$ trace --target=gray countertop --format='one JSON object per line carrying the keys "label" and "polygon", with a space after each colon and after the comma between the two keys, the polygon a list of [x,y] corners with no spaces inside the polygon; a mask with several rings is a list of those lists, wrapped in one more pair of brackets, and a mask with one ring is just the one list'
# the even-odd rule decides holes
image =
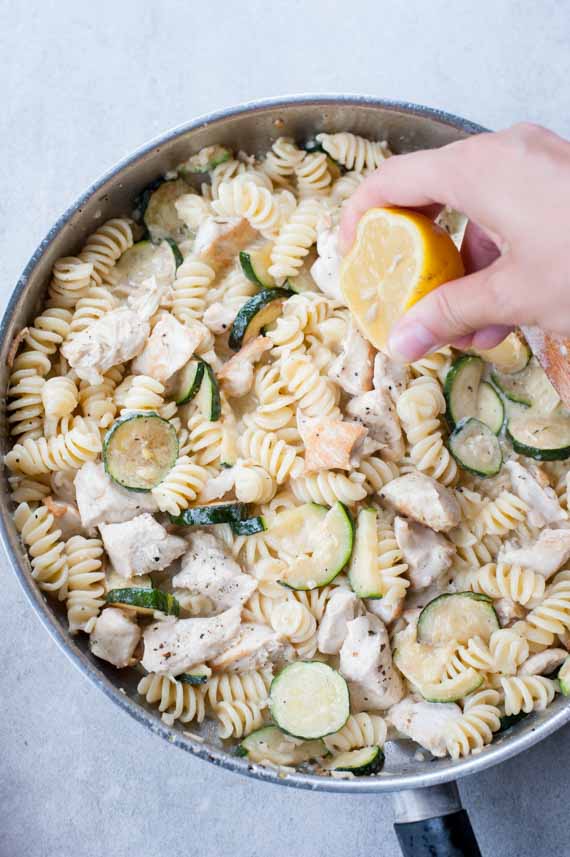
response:
{"label": "gray countertop", "polygon": [[[85,3],[81,0],[30,0],[26,3],[1,0],[0,5],[1,139],[4,182],[0,199],[0,289],[3,303],[32,251],[58,214],[99,174],[145,140],[200,113],[263,96],[306,91],[366,93],[430,104],[495,128],[529,118],[570,136],[568,101],[570,17],[567,2],[515,0],[439,0],[398,3],[279,0],[205,3],[177,0]],[[118,710],[74,669],[36,620],[11,572],[3,567],[0,609],[0,649],[3,653],[0,704],[0,857],[109,857],[201,854],[206,857],[232,853],[241,857],[347,857],[351,855],[398,855],[390,796],[352,798],[282,789],[246,780],[207,765],[160,741]],[[570,758],[570,732],[567,728],[523,756],[461,783],[461,792],[487,857],[537,857],[568,853],[566,758]]]}

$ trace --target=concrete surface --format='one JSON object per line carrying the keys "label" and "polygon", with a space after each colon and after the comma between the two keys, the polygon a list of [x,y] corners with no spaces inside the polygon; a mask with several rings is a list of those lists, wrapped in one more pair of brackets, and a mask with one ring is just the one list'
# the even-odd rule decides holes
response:
{"label": "concrete surface", "polygon": [[[0,240],[1,297],[4,302],[25,262],[54,219],[94,177],[146,139],[197,114],[261,96],[304,91],[361,92],[431,104],[496,128],[527,117],[570,135],[567,82],[570,75],[570,14],[565,0],[481,0],[477,3],[411,0],[401,3],[278,0],[201,3],[179,0],[84,3],[79,0],[2,2],[0,6],[1,147]],[[150,736],[87,683],[56,648],[33,615],[10,572],[3,569],[0,606],[1,689],[0,694],[0,852],[3,857],[105,857],[183,855],[255,857],[338,857],[398,854],[390,797],[353,798],[305,793],[257,784],[209,767]],[[569,853],[566,790],[570,732],[566,729],[524,756],[463,783],[461,789],[486,857],[537,857]]]}

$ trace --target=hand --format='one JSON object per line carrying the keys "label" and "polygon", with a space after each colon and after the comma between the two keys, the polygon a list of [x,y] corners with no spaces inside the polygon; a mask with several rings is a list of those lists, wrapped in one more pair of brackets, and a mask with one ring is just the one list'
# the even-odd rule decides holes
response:
{"label": "hand", "polygon": [[434,290],[406,313],[393,330],[388,345],[393,357],[408,363],[445,344],[452,343],[459,347],[489,348],[499,343],[514,325],[536,325],[548,331],[570,335],[570,143],[542,127],[522,123],[502,132],[482,134],[436,149],[395,156],[364,181],[346,205],[342,216],[340,240],[343,253],[351,246],[358,220],[369,208],[390,205],[417,208],[433,215],[435,205],[445,204],[464,213],[469,219],[462,250],[467,275]]}

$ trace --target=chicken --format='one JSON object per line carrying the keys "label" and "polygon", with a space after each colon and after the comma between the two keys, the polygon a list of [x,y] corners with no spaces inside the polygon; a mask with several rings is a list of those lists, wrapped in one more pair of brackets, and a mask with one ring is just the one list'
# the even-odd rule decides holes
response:
{"label": "chicken", "polygon": [[120,608],[106,607],[98,617],[90,636],[90,647],[93,654],[118,668],[122,668],[132,665],[134,661],[134,653],[141,637],[141,631],[135,619],[127,615]]}
{"label": "chicken", "polygon": [[525,609],[519,604],[508,598],[501,598],[494,601],[493,605],[498,617],[501,628],[508,628],[517,621],[523,618],[526,614]]}
{"label": "chicken", "polygon": [[337,654],[340,650],[348,631],[347,624],[354,619],[359,608],[359,600],[351,590],[338,587],[333,592],[327,603],[326,608],[318,628],[318,650],[324,654]]}
{"label": "chicken", "polygon": [[556,493],[550,486],[542,471],[537,467],[533,473],[514,460],[505,462],[505,467],[509,473],[513,490],[519,498],[529,505],[528,522],[532,527],[543,527],[544,525],[568,519],[568,515],[560,506]]}
{"label": "chicken", "polygon": [[548,676],[555,672],[562,664],[565,660],[568,654],[566,650],[561,648],[554,648],[532,655],[526,660],[521,667],[518,673],[521,676],[530,676],[539,675]]}
{"label": "chicken", "polygon": [[128,294],[127,303],[128,307],[144,318],[149,319],[157,312],[160,306],[168,306],[172,304],[174,296],[169,280],[160,280],[154,275],[137,284],[130,284],[128,281],[122,284],[117,284],[115,288],[119,287],[122,294]]}
{"label": "chicken", "polygon": [[423,701],[415,701],[411,696],[396,704],[387,714],[387,722],[400,733],[416,742],[430,752],[433,756],[440,757],[447,755],[446,736],[449,726],[462,716],[461,708],[456,703],[431,703]]}
{"label": "chicken", "polygon": [[180,571],[171,579],[174,587],[190,590],[191,594],[207,596],[212,603],[215,612],[221,612],[235,606],[242,605],[256,589],[257,581],[252,576],[243,573],[237,562],[225,552],[223,544],[213,535],[202,530],[197,530],[190,536],[188,549],[182,559]]}
{"label": "chicken", "polygon": [[49,496],[44,499],[44,504],[55,518],[55,525],[61,532],[61,538],[66,540],[75,535],[79,535],[83,534],[83,527],[80,515],[77,507],[73,504],[65,501],[55,500],[53,497]]}
{"label": "chicken", "polygon": [[400,675],[393,665],[388,633],[382,621],[374,615],[368,613],[347,623],[347,634],[340,651],[340,672],[348,681],[352,708],[356,711],[375,709],[386,709],[398,702],[404,694],[404,686]]}
{"label": "chicken", "polygon": [[346,303],[340,287],[340,272],[341,258],[338,246],[339,227],[332,227],[330,218],[323,218],[322,223],[317,226],[317,247],[318,257],[311,267],[311,276],[321,291],[328,297],[345,305]]}
{"label": "chicken", "polygon": [[236,315],[236,309],[218,302],[214,302],[205,311],[203,317],[203,322],[206,326],[213,334],[218,335],[224,334],[231,327]]}
{"label": "chicken", "polygon": [[197,499],[199,504],[209,503],[214,500],[220,499],[233,490],[236,480],[236,467],[229,467],[223,469],[215,476],[210,477],[205,483]]}
{"label": "chicken", "polygon": [[150,333],[150,325],[147,319],[128,307],[121,307],[110,311],[81,331],[69,338],[61,347],[61,352],[80,379],[94,385],[102,383],[104,373],[114,366],[125,363],[137,356],[142,351]]}
{"label": "chicken", "polygon": [[270,661],[285,660],[293,654],[291,647],[285,642],[281,636],[266,625],[252,623],[242,625],[239,635],[232,645],[212,660],[210,665],[217,670],[242,672],[260,668]]}
{"label": "chicken", "polygon": [[547,579],[562,567],[570,558],[570,529],[544,529],[540,534],[536,542],[526,547],[514,547],[508,544],[502,546],[499,552],[498,561],[531,569]]}
{"label": "chicken", "polygon": [[395,405],[400,396],[407,388],[410,378],[410,372],[409,367],[404,364],[397,363],[382,352],[377,352],[374,361],[373,388],[377,390],[383,390],[387,392]]}
{"label": "chicken", "polygon": [[83,526],[87,528],[106,523],[120,523],[129,520],[142,513],[154,513],[157,509],[156,501],[150,493],[129,491],[118,486],[107,474],[102,463],[86,462],[78,471],[74,481],[76,492],[77,504]]}
{"label": "chicken", "polygon": [[202,334],[199,327],[194,328],[181,324],[171,313],[164,313],[156,324],[143,350],[133,361],[131,369],[134,374],[142,374],[147,375],[162,383],[168,380],[172,375],[186,364],[202,341]]}
{"label": "chicken", "polygon": [[358,448],[368,433],[367,429],[358,423],[345,421],[331,417],[319,417],[312,419],[299,420],[299,428],[305,447],[305,460],[304,469],[306,473],[315,472],[322,470],[338,469],[351,470],[353,465],[354,448]]}
{"label": "chicken", "polygon": [[229,360],[223,366],[216,376],[221,380],[225,393],[231,397],[241,397],[247,394],[253,386],[254,374],[253,366],[260,360],[264,353],[271,349],[273,344],[271,340],[263,336],[258,336],[246,344]]}
{"label": "chicken", "polygon": [[397,461],[404,455],[405,447],[400,423],[393,403],[386,390],[374,390],[353,398],[347,403],[346,414],[361,423],[367,428],[371,439],[381,444],[382,455],[385,459]]}
{"label": "chicken", "polygon": [[394,523],[395,536],[404,559],[408,566],[408,577],[411,582],[411,588],[416,590],[425,589],[433,583],[446,571],[450,568],[456,548],[442,535],[419,523],[396,516]]}
{"label": "chicken", "polygon": [[124,523],[100,524],[99,528],[105,549],[116,572],[126,578],[138,575],[143,575],[166,568],[187,550],[187,542],[182,538],[172,535],[148,513],[144,513]]}
{"label": "chicken", "polygon": [[378,617],[384,623],[389,625],[397,620],[401,616],[406,598],[406,592],[404,591],[398,598],[392,598],[366,599],[364,603],[368,611]]}
{"label": "chicken", "polygon": [[219,271],[233,261],[240,250],[253,241],[257,235],[256,230],[252,228],[246,218],[227,218],[207,217],[201,223],[197,233],[193,249],[193,253],[202,261]]}
{"label": "chicken", "polygon": [[390,481],[379,491],[379,497],[391,506],[398,512],[423,524],[438,532],[446,532],[459,525],[461,514],[460,506],[452,490],[443,486],[431,477],[414,471]]}
{"label": "chicken", "polygon": [[175,676],[185,672],[195,665],[203,663],[222,653],[238,636],[240,629],[240,607],[235,607],[215,617],[180,619],[169,617],[146,628],[143,635],[144,649],[142,664],[148,672],[169,673]]}
{"label": "chicken", "polygon": [[372,346],[362,335],[351,318],[347,333],[342,343],[342,351],[329,368],[328,375],[341,386],[344,391],[352,396],[357,396],[372,390],[374,350]]}

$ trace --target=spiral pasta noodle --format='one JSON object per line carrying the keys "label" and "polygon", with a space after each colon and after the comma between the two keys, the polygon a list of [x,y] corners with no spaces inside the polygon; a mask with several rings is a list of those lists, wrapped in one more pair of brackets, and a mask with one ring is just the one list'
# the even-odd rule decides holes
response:
{"label": "spiral pasta noodle", "polygon": [[74,634],[78,631],[91,632],[101,608],[105,602],[105,575],[102,569],[103,542],[98,538],[85,538],[80,535],[74,535],[65,543],[65,551],[68,567],[68,591],[66,605],[70,632]]}
{"label": "spiral pasta noodle", "polygon": [[215,272],[209,265],[189,255],[176,272],[173,288],[174,295],[172,307],[172,312],[176,319],[182,323],[201,318],[204,312],[208,291],[215,278]]}
{"label": "spiral pasta noodle", "polygon": [[332,180],[332,175],[329,169],[327,154],[320,152],[307,153],[303,159],[295,168],[295,173],[297,180],[297,184],[299,195],[302,199],[308,197],[319,197],[329,193]]}
{"label": "spiral pasta noodle", "polygon": [[377,493],[389,482],[394,479],[399,475],[399,468],[395,463],[385,461],[378,456],[374,455],[362,459],[356,471],[364,477],[363,486],[367,494]]}
{"label": "spiral pasta noodle", "polygon": [[520,667],[528,657],[529,653],[529,648],[527,640],[522,637],[515,629],[505,628],[493,632],[489,641],[489,647],[493,660],[493,672],[497,672],[505,675],[511,675],[516,673]]}
{"label": "spiral pasta noodle", "polygon": [[545,589],[545,578],[529,569],[524,569],[519,566],[502,563],[488,563],[477,569],[465,572],[456,577],[455,582],[460,588],[486,595],[494,599],[503,598],[508,598],[517,603],[528,606],[531,602],[535,603],[543,597]]}
{"label": "spiral pasta noodle", "polygon": [[156,501],[160,511],[177,516],[195,500],[207,481],[209,474],[206,468],[193,462],[189,456],[185,455],[179,457],[174,465],[162,482],[151,490],[152,495]]}
{"label": "spiral pasta noodle", "polygon": [[291,490],[300,502],[313,502],[330,506],[339,501],[347,505],[351,505],[365,498],[367,492],[364,486],[364,480],[357,474],[346,475],[343,473],[332,471],[322,471],[317,474],[306,476],[300,476],[291,480]]}
{"label": "spiral pasta noodle", "polygon": [[164,404],[165,388],[163,384],[150,376],[142,375],[135,375],[125,395],[124,406],[121,412],[122,415],[131,411],[157,413],[165,419],[169,419],[176,411],[176,404],[172,402]]}
{"label": "spiral pasta noodle", "polygon": [[281,216],[280,206],[270,190],[259,186],[247,174],[225,182],[221,183],[218,189],[218,197],[212,204],[217,214],[226,217],[238,216],[247,219],[251,226],[267,237],[272,237],[280,222]]}
{"label": "spiral pasta noodle", "polygon": [[494,659],[489,647],[480,637],[473,637],[465,644],[458,647],[446,665],[444,673],[444,679],[454,678],[470,668],[483,672],[494,670]]}
{"label": "spiral pasta noodle", "polygon": [[87,461],[95,459],[101,451],[101,441],[100,436],[88,431],[84,427],[76,426],[66,432],[47,439],[42,437],[36,440],[28,439],[21,444],[17,444],[5,455],[5,464],[13,472],[32,476],[60,470],[78,469]]}
{"label": "spiral pasta noodle", "polygon": [[310,248],[317,240],[317,225],[323,213],[322,205],[314,199],[307,199],[301,201],[288,220],[281,226],[271,253],[271,265],[268,272],[278,283],[297,275]]}
{"label": "spiral pasta noodle", "polygon": [[500,701],[500,695],[496,690],[488,689],[476,693],[466,698],[462,717],[448,725],[446,737],[447,751],[451,758],[456,759],[483,748],[493,740],[493,733],[500,728],[500,711],[498,706]]}
{"label": "spiral pasta noodle", "polygon": [[48,295],[50,306],[73,309],[79,299],[85,296],[89,288],[93,275],[94,267],[92,263],[83,261],[77,257],[63,257],[55,262],[52,271],[52,279],[49,286]]}
{"label": "spiral pasta noodle", "polygon": [[84,296],[77,301],[70,326],[69,338],[72,338],[83,331],[96,321],[102,317],[117,306],[116,299],[106,287],[90,287]]}
{"label": "spiral pasta noodle", "polygon": [[251,703],[264,707],[268,701],[270,687],[272,679],[272,671],[267,668],[259,670],[252,670],[241,674],[235,673],[214,673],[206,683],[204,691],[206,701],[214,710],[224,703],[233,704],[237,702]]}
{"label": "spiral pasta noodle", "polygon": [[285,384],[278,367],[269,364],[259,368],[255,374],[254,385],[254,394],[257,400],[257,407],[253,416],[253,424],[264,430],[271,432],[288,425],[294,417],[294,410],[291,406],[294,402],[294,398],[284,390]]}
{"label": "spiral pasta noodle", "polygon": [[122,379],[123,371],[120,367],[114,367],[104,374],[103,380],[100,384],[92,385],[85,381],[81,382],[78,395],[81,412],[86,419],[94,420],[101,429],[105,429],[109,427],[116,415],[118,409],[114,397],[114,391]]}
{"label": "spiral pasta noodle", "polygon": [[528,713],[543,710],[548,706],[555,696],[556,688],[555,682],[543,676],[523,676],[517,677],[511,676],[500,679],[504,695],[505,715],[516,715],[521,712]]}
{"label": "spiral pasta noodle", "polygon": [[387,733],[387,726],[385,720],[379,715],[363,712],[356,714],[350,715],[344,727],[339,731],[324,738],[324,742],[329,752],[344,752],[370,746],[378,746],[383,747],[386,741]]}
{"label": "spiral pasta noodle", "polygon": [[10,386],[7,392],[8,401],[7,408],[7,419],[11,435],[18,437],[22,440],[26,438],[36,439],[42,435],[44,409],[43,398],[43,390],[46,383],[45,379],[39,375],[33,374],[22,378],[17,383]]}
{"label": "spiral pasta noodle", "polygon": [[266,155],[262,165],[262,169],[270,178],[274,185],[287,185],[294,174],[295,169],[302,160],[304,156],[304,152],[298,148],[294,141],[290,138],[284,137],[279,137],[272,145],[271,149]]}
{"label": "spiral pasta noodle", "polygon": [[451,348],[449,346],[445,346],[437,350],[410,364],[412,375],[416,377],[430,377],[438,381],[443,385],[453,359]]}
{"label": "spiral pasta noodle", "polygon": [[197,412],[188,420],[189,440],[194,458],[197,464],[204,466],[220,461],[223,438],[223,426],[221,421],[210,421],[200,413]]}
{"label": "spiral pasta noodle", "polygon": [[277,487],[273,478],[264,468],[250,461],[241,461],[235,469],[235,486],[236,496],[238,500],[246,503],[263,503],[267,502],[275,495]]}
{"label": "spiral pasta noodle", "polygon": [[317,630],[317,622],[312,612],[304,605],[297,601],[288,599],[282,601],[275,606],[271,614],[271,625],[275,631],[283,636],[292,643],[298,657],[306,659],[310,659],[315,655],[317,648],[316,634]]}
{"label": "spiral pasta noodle", "polygon": [[214,710],[214,714],[219,721],[218,736],[223,740],[233,737],[240,738],[261,727],[265,721],[263,708],[256,703],[237,700],[233,702],[226,701],[219,703]]}
{"label": "spiral pasta noodle", "polygon": [[93,269],[91,275],[92,283],[98,286],[105,282],[109,282],[109,278],[112,268],[123,253],[133,245],[133,236],[130,221],[124,218],[115,218],[107,221],[89,237],[79,256],[81,262],[91,264]]}
{"label": "spiral pasta noodle", "polygon": [[320,133],[316,138],[326,152],[336,161],[348,169],[360,172],[364,169],[374,170],[378,167],[390,156],[390,152],[385,141],[371,141],[358,135],[346,132],[332,134]]}
{"label": "spiral pasta noodle", "polygon": [[316,367],[309,358],[303,355],[292,355],[283,365],[281,369],[282,376],[289,392],[294,398],[297,405],[308,417],[315,417],[330,416],[338,413],[337,402],[337,393],[331,382],[321,376]]}
{"label": "spiral pasta noodle", "polygon": [[200,723],[204,720],[206,709],[204,698],[204,692],[202,688],[183,683],[168,675],[149,673],[142,678],[138,684],[137,689],[138,694],[144,697],[149,705],[157,705],[163,721],[171,727],[176,720],[184,724],[194,721]]}
{"label": "spiral pasta noodle", "polygon": [[446,485],[453,484],[457,478],[457,464],[447,449],[442,438],[441,427],[438,416],[445,411],[445,402],[438,383],[426,376],[412,382],[406,391],[399,397],[396,408],[410,445],[410,458],[416,467]]}
{"label": "spiral pasta noodle", "polygon": [[45,498],[51,494],[51,484],[42,480],[46,477],[29,478],[21,476],[10,476],[8,480],[10,487],[12,498],[17,504],[24,503],[41,503]]}
{"label": "spiral pasta noodle", "polygon": [[495,535],[502,536],[514,529],[525,520],[528,512],[528,505],[516,495],[505,490],[496,499],[488,501],[474,521],[474,530],[476,535]]}
{"label": "spiral pasta noodle", "polygon": [[297,456],[296,450],[270,432],[248,428],[241,436],[239,442],[242,456],[253,461],[259,466],[264,468],[277,483],[281,484],[302,470],[302,462]]}
{"label": "spiral pasta noodle", "polygon": [[68,566],[64,544],[61,540],[61,531],[54,527],[54,517],[44,505],[40,506],[36,509],[32,510],[28,503],[22,501],[14,512],[14,520],[16,527],[28,549],[31,560],[32,576],[38,584],[39,588],[51,594],[57,594],[59,600],[63,600],[67,595]]}

